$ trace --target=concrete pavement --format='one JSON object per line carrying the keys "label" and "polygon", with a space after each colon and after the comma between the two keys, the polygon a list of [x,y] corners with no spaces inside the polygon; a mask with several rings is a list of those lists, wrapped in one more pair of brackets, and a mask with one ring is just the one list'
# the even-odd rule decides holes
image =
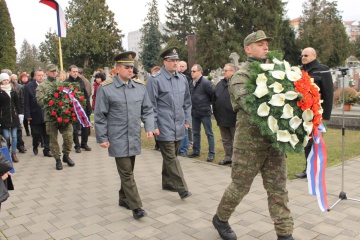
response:
{"label": "concrete pavement", "polygon": [[[26,137],[27,154],[19,154],[20,163],[15,164],[16,172],[13,177],[15,188],[8,200],[2,204],[0,215],[0,239],[21,240],[64,239],[148,239],[152,240],[163,239],[201,239],[205,240],[220,239],[218,233],[213,227],[211,221],[221,197],[230,180],[231,168],[186,158],[180,157],[182,166],[189,188],[193,195],[182,201],[177,194],[161,190],[161,168],[162,162],[160,151],[146,150],[136,159],[135,176],[144,207],[149,216],[136,221],[130,211],[118,206],[119,179],[114,159],[109,157],[106,150],[98,146],[93,137],[89,137],[89,144],[92,148],[92,152],[70,153],[77,166],[71,168],[65,165],[63,171],[55,171],[55,159],[42,156],[40,149],[38,156],[33,156],[30,137]],[[333,239],[335,240],[360,239],[360,202],[349,200],[342,200],[329,212],[320,212],[315,196],[308,195],[306,179],[288,181],[288,187],[290,200],[289,204],[295,223],[294,238],[298,240],[316,239],[321,240]],[[249,193],[238,207],[229,221],[236,233],[239,239],[250,240],[255,239],[270,240],[277,239],[268,211],[265,191],[262,185],[261,177],[257,176]],[[360,157],[345,163],[344,188],[348,198],[360,199]],[[341,189],[342,170],[341,165],[327,169],[327,185],[329,204],[336,202]]]}

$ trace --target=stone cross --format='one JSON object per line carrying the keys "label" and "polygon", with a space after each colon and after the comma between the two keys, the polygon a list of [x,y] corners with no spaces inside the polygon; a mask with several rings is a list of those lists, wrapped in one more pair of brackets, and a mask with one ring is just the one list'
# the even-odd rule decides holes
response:
{"label": "stone cross", "polygon": [[231,63],[235,65],[236,67],[239,66],[239,61],[240,57],[238,53],[234,52],[232,52],[229,57]]}

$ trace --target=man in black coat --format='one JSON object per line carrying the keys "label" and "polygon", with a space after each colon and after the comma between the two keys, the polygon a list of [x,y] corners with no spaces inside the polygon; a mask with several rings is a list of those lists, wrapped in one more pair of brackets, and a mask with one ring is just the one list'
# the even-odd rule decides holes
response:
{"label": "man in black coat", "polygon": [[[333,91],[334,93],[333,85],[333,81],[330,72],[320,73],[322,71],[328,71],[329,69],[328,67],[319,63],[315,49],[308,47],[303,50],[301,55],[302,63],[302,70],[304,70],[314,79],[314,83],[320,88],[320,94],[323,101],[321,105],[323,109],[323,113],[322,116],[324,121],[330,120],[333,102]],[[305,159],[306,161],[311,150],[312,145],[313,141],[309,141],[307,145],[304,149],[305,153]],[[295,177],[300,178],[307,178],[306,169],[303,172],[295,175]]]}
{"label": "man in black coat", "polygon": [[225,154],[225,158],[219,162],[219,165],[224,165],[231,164],[232,162],[233,143],[235,131],[236,118],[236,114],[233,110],[230,99],[230,94],[228,88],[228,83],[232,76],[235,72],[236,68],[234,64],[225,64],[223,71],[224,78],[216,85],[214,93],[213,104],[213,113],[219,127],[224,149]]}
{"label": "man in black coat", "polygon": [[212,116],[211,106],[214,90],[213,83],[202,76],[203,71],[202,67],[198,64],[194,64],[191,69],[191,73],[193,81],[190,85],[190,89],[192,106],[191,114],[192,118],[193,140],[193,153],[187,157],[195,158],[200,156],[201,146],[200,139],[201,141],[201,124],[203,124],[208,140],[209,147],[207,161],[212,162],[215,157],[215,151],[214,136],[212,128],[211,116]]}
{"label": "man in black coat", "polygon": [[44,71],[40,69],[36,69],[34,73],[34,81],[30,82],[24,86],[24,117],[30,124],[33,141],[32,142],[34,155],[38,155],[38,146],[42,138],[44,145],[43,154],[48,157],[52,157],[52,154],[50,152],[50,146],[49,144],[50,140],[48,135],[46,132],[46,128],[44,118],[44,109],[37,103],[36,96],[36,87],[44,81],[45,77]]}
{"label": "man in black coat", "polygon": [[[74,124],[73,125],[73,138],[75,150],[76,153],[81,153],[81,148],[82,148],[86,151],[91,151],[91,149],[87,144],[90,131],[90,127],[82,127],[78,122]],[[89,98],[90,94],[87,92],[85,83],[84,82],[78,75],[78,67],[72,64],[69,68],[69,78],[64,81],[69,82],[74,82],[79,83],[80,87],[80,91],[84,93],[84,96],[86,101],[86,105],[84,110],[89,119],[92,111]],[[81,143],[80,145],[79,140],[78,136],[81,135]]]}

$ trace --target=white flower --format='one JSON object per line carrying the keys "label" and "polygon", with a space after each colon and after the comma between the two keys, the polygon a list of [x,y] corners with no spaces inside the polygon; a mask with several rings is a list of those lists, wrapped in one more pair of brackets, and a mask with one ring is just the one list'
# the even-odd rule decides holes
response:
{"label": "white flower", "polygon": [[257,86],[266,86],[267,80],[267,78],[263,72],[262,74],[258,74],[258,78],[257,76],[256,82]]}
{"label": "white flower", "polygon": [[295,148],[296,144],[300,141],[299,140],[296,134],[291,134],[290,143],[295,150]]}
{"label": "white flower", "polygon": [[285,104],[284,108],[283,109],[283,113],[281,117],[281,118],[288,119],[293,117],[293,109],[289,104]]}
{"label": "white flower", "polygon": [[283,62],[284,62],[285,69],[286,71],[291,70],[291,67],[289,63],[288,62],[284,60]]}
{"label": "white flower", "polygon": [[267,71],[275,69],[274,68],[275,64],[260,64],[260,68],[261,67],[263,71]]}
{"label": "white flower", "polygon": [[302,75],[302,73],[299,67],[293,66],[291,68],[292,72],[293,71],[301,75]]}
{"label": "white flower", "polygon": [[297,93],[294,91],[289,91],[285,93],[285,99],[289,100],[293,100],[297,98],[298,97],[298,93]]}
{"label": "white flower", "polygon": [[312,133],[313,127],[313,123],[311,122],[305,122],[304,121],[303,126],[308,135],[310,135]]}
{"label": "white flower", "polygon": [[272,132],[275,133],[277,132],[279,127],[278,126],[277,121],[273,116],[269,116],[267,123],[268,121],[268,125]]}
{"label": "white flower", "polygon": [[260,104],[257,111],[257,114],[262,117],[268,116],[270,111],[270,108],[266,103],[265,101],[264,103]]}
{"label": "white flower", "polygon": [[274,61],[272,62],[278,65],[282,65],[283,63],[283,62],[274,57],[272,61]]}
{"label": "white flower", "polygon": [[313,113],[310,109],[306,109],[302,114],[302,119],[306,122],[308,122],[312,120],[314,116]]}
{"label": "white flower", "polygon": [[273,97],[272,98],[269,102],[269,104],[273,105],[274,106],[284,106],[285,102],[285,94],[275,94],[271,96]]}
{"label": "white flower", "polygon": [[291,138],[291,136],[288,130],[278,130],[277,133],[277,141],[284,142],[289,142]]}
{"label": "white flower", "polygon": [[296,130],[302,122],[302,121],[298,116],[294,116],[294,117],[290,119],[289,124],[292,129]]}
{"label": "white flower", "polygon": [[275,93],[279,93],[283,91],[284,89],[282,85],[283,84],[277,83],[279,82],[275,82],[269,86],[269,88],[273,88],[273,90]]}
{"label": "white flower", "polygon": [[303,143],[303,147],[307,147],[305,146],[307,145],[310,138],[309,136],[305,136],[304,139]]}
{"label": "white flower", "polygon": [[269,92],[267,86],[265,85],[266,86],[262,85],[261,85],[257,86],[257,87],[254,93],[253,93],[256,97],[260,98],[264,96]]}
{"label": "white flower", "polygon": [[282,80],[285,78],[285,73],[284,71],[276,70],[274,71],[271,72],[271,73],[273,77],[277,79]]}
{"label": "white flower", "polygon": [[302,78],[302,75],[297,73],[298,72],[291,71],[290,70],[286,71],[286,73],[287,79],[293,82],[297,81]]}

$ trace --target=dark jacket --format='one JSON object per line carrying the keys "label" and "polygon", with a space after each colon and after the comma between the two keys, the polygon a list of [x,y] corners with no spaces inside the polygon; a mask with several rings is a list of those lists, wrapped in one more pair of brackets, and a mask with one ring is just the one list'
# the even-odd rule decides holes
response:
{"label": "dark jacket", "polygon": [[191,73],[187,70],[183,71],[185,72],[181,72],[184,76],[185,74],[186,80],[187,78],[189,85],[192,81]]}
{"label": "dark jacket", "polygon": [[315,83],[320,89],[321,98],[323,101],[322,105],[323,111],[323,112],[322,116],[324,120],[330,120],[333,102],[333,93],[334,93],[332,77],[330,73],[331,72],[321,73],[317,73],[315,72],[323,71],[327,71],[330,69],[326,66],[321,64],[316,59],[308,64],[304,64],[301,69],[306,71],[313,78]]}
{"label": "dark jacket", "polygon": [[192,110],[191,113],[192,117],[200,117],[211,116],[212,112],[211,111],[211,105],[213,96],[214,88],[211,81],[207,80],[202,75],[198,81],[197,81],[195,87],[191,81],[190,88],[192,106]]}
{"label": "dark jacket", "polygon": [[65,82],[74,82],[79,83],[80,87],[80,91],[84,93],[84,96],[86,100],[86,105],[84,111],[86,112],[87,116],[90,116],[92,112],[89,96],[89,95],[86,89],[86,86],[83,80],[79,77],[78,77],[75,79],[73,79],[71,75],[70,75],[68,79],[65,80]]}
{"label": "dark jacket", "polygon": [[36,81],[31,81],[30,83],[25,85],[24,88],[24,118],[26,119],[31,118],[31,124],[40,124],[44,123],[44,109],[37,103],[36,96],[36,89],[38,85]]}
{"label": "dark jacket", "polygon": [[17,127],[20,125],[19,116],[17,115],[21,114],[20,108],[20,104],[18,96],[15,90],[10,92],[11,98],[10,98],[8,94],[0,88],[0,120],[1,128],[8,128]]}
{"label": "dark jacket", "polygon": [[230,94],[228,88],[228,81],[224,77],[216,86],[215,88],[213,100],[213,110],[214,116],[217,122],[217,125],[221,127],[235,127],[236,121],[236,112],[234,112],[231,103],[230,98]]}

